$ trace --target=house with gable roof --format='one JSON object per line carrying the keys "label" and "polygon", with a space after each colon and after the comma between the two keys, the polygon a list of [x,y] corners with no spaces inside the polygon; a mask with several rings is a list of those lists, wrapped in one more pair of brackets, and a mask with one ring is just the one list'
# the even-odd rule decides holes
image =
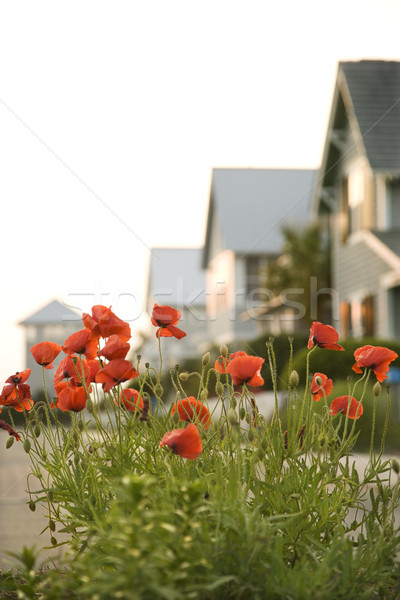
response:
{"label": "house with gable roof", "polygon": [[331,236],[332,260],[332,284],[338,295],[338,306],[334,311],[332,324],[338,328],[341,336],[360,337],[372,335],[384,338],[400,338],[400,61],[363,60],[356,62],[343,62],[339,64],[322,163],[317,177],[313,202],[313,215],[327,224]]}
{"label": "house with gable roof", "polygon": [[[187,336],[180,341],[173,337],[168,339],[165,349],[164,360],[172,359],[172,365],[186,358],[199,358],[199,352],[208,347],[206,304],[205,273],[201,266],[202,252],[201,248],[152,248],[151,252],[146,299],[148,314],[152,314],[154,303],[171,306],[181,311],[181,317],[178,326],[186,332]],[[151,329],[149,338],[145,342],[140,350],[143,360],[153,365],[159,362],[159,350],[154,328]]]}
{"label": "house with gable roof", "polygon": [[[31,346],[44,341],[52,341],[62,346],[66,338],[75,332],[83,328],[81,315],[75,312],[57,300],[54,300],[49,303],[32,314],[19,323],[25,330],[25,368],[33,369],[28,382],[30,386],[33,397],[39,393],[43,393],[43,378],[42,369],[35,361],[30,351]],[[50,395],[54,394],[52,387],[52,378],[56,368],[65,354],[61,353],[54,362],[54,369],[48,372],[51,374],[47,380],[49,384],[48,389]]]}
{"label": "house with gable roof", "polygon": [[[266,331],[272,334],[294,332],[300,323],[298,297],[287,298],[285,302],[273,305],[276,300],[265,291],[265,272],[271,259],[276,259],[281,253],[283,244],[282,225],[305,226],[308,222],[315,175],[315,170],[291,169],[232,168],[215,168],[212,173],[205,243],[203,251],[203,267],[206,271],[206,302],[210,342],[220,343],[235,340],[249,340]],[[269,302],[272,310],[265,312],[265,305]]]}

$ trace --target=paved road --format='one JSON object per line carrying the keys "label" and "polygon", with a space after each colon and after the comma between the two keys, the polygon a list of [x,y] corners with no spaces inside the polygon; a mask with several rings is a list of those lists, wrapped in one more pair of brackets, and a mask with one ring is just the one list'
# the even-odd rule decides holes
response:
{"label": "paved road", "polygon": [[[38,549],[50,545],[48,531],[40,535],[48,521],[44,516],[44,509],[37,508],[35,512],[31,511],[27,505],[28,498],[26,481],[30,465],[29,457],[24,451],[21,443],[14,443],[11,449],[5,450],[6,435],[0,437],[0,525],[1,529],[0,544],[0,568],[6,568],[17,563],[16,559],[8,556],[5,551],[20,552],[24,544],[30,546],[35,544]],[[56,558],[60,553],[59,549],[43,551],[38,558],[48,563],[52,557]]]}

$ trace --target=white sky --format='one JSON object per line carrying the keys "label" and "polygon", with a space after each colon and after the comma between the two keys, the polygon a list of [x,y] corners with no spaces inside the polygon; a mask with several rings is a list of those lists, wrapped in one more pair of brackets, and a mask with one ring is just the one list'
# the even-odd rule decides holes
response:
{"label": "white sky", "polygon": [[214,0],[70,1],[36,1],[2,0],[0,7],[0,195],[1,235],[0,385],[11,374],[24,368],[23,332],[16,324],[56,297],[84,311],[96,303],[111,304],[118,315],[131,321],[133,331],[142,328],[144,294],[150,246],[199,246],[203,244],[211,171],[214,166],[319,167],[338,61],[371,58],[400,59],[400,2],[396,0],[337,0],[333,3],[319,0],[254,1]]}

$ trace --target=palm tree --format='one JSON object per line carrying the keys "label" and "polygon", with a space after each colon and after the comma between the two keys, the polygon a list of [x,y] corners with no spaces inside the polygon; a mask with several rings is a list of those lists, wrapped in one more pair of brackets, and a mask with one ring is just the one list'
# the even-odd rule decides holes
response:
{"label": "palm tree", "polygon": [[319,224],[312,224],[301,229],[287,226],[283,228],[284,242],[282,253],[278,258],[270,262],[266,271],[265,286],[269,291],[276,295],[297,302],[304,307],[302,319],[308,326],[311,320],[329,321],[331,309],[330,270],[329,240]]}

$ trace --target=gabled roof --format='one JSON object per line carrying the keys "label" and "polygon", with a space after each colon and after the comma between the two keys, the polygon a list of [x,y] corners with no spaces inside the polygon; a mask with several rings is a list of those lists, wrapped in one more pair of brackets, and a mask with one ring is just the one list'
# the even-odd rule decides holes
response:
{"label": "gabled roof", "polygon": [[363,140],[368,160],[373,170],[400,172],[400,62],[395,61],[363,60],[358,62],[339,62],[339,70],[344,76],[354,112]]}
{"label": "gabled roof", "polygon": [[81,320],[81,315],[73,311],[57,300],[54,300],[42,308],[19,323],[19,325],[28,325],[61,324],[64,322],[75,322]]}
{"label": "gabled roof", "polygon": [[[400,62],[377,60],[364,60],[356,62],[340,62],[333,97],[331,111],[321,165],[316,181],[312,210],[313,215],[329,212],[334,208],[334,190],[343,159],[350,152],[356,152],[367,159],[372,170],[396,176],[400,175]],[[354,145],[349,149],[346,140],[348,126],[353,132]]]}
{"label": "gabled roof", "polygon": [[179,309],[188,304],[195,306],[205,306],[205,273],[201,266],[201,257],[202,249],[198,248],[153,248],[151,253],[148,286],[148,303],[154,300],[159,304],[166,304]]}
{"label": "gabled roof", "polygon": [[288,169],[225,168],[213,169],[208,212],[208,219],[203,257],[203,266],[206,267],[209,259],[212,230],[216,223],[220,229],[223,247],[245,255],[256,254],[276,255],[281,251],[283,240],[281,230],[283,224],[305,224],[308,219],[315,174],[315,170]]}

